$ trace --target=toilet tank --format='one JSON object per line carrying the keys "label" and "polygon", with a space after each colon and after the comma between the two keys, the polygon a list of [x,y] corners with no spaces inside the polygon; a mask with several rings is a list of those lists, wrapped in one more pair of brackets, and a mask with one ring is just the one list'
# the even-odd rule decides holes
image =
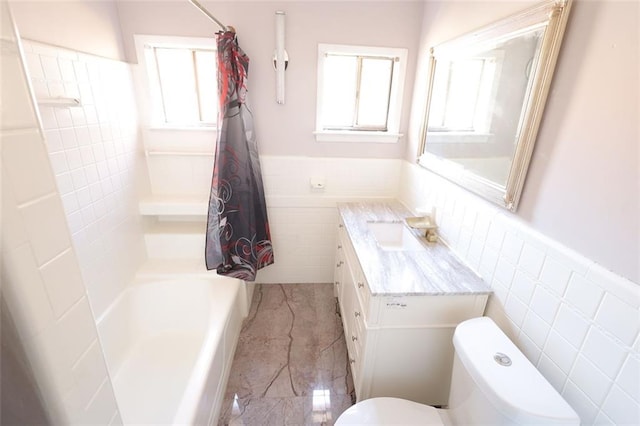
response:
{"label": "toilet tank", "polygon": [[580,420],[577,414],[522,353],[517,348],[489,317],[482,317],[468,320],[459,324],[455,331],[453,339],[455,354],[449,402],[448,416],[453,424],[513,425],[538,424],[580,425]]}

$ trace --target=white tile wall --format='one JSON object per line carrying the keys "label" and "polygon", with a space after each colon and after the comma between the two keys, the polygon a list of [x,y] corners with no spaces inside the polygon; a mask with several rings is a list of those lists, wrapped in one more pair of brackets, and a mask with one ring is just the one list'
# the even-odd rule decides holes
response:
{"label": "white tile wall", "polygon": [[42,150],[42,136],[36,131],[23,133],[3,134],[2,137],[3,155],[15,158],[29,158],[32,160],[27,164],[23,164],[19,162],[13,162],[6,164],[6,172],[8,177],[14,186],[16,194],[20,197],[15,201],[21,204],[39,197],[49,194],[55,190],[55,183],[50,179],[50,175],[40,171],[49,169],[49,161],[46,151]]}
{"label": "white tile wall", "polygon": [[[208,197],[212,175],[214,157],[205,155],[200,156],[162,155],[153,155],[147,158],[149,176],[153,194],[172,195],[177,195],[184,196],[195,195],[195,196],[204,194]],[[211,137],[215,142],[215,133]]]}
{"label": "white tile wall", "polygon": [[[40,90],[39,97],[62,96],[80,96],[82,107],[58,107],[42,106],[40,110],[45,130],[46,145],[58,190],[61,195],[62,209],[56,196],[49,210],[66,217],[94,313],[98,318],[132,277],[145,258],[142,229],[137,211],[137,187],[144,162],[138,130],[136,107],[130,65],[26,40],[24,46],[32,84]],[[63,232],[41,221],[40,211],[33,209],[33,220],[41,223],[39,232]],[[42,158],[37,157],[33,162],[46,160],[46,155]],[[31,192],[37,192],[34,181]]]}
{"label": "white tile wall", "polygon": [[[1,44],[2,112],[0,139],[2,154],[1,168],[2,180],[2,292],[16,324],[51,420],[55,424],[68,424],[81,417],[85,424],[107,423],[118,415],[112,388],[99,347],[96,330],[76,256],[72,245],[60,195],[57,191],[54,178],[29,92],[19,48],[12,25],[6,20],[9,15],[6,2],[0,2],[3,23]],[[72,407],[66,406],[65,399],[70,392],[83,396],[82,403]],[[41,76],[51,72],[51,60],[46,67],[36,68],[35,73]],[[60,160],[59,167],[68,165]],[[53,140],[60,146],[61,140]]]}
{"label": "white tile wall", "polygon": [[[258,282],[283,282],[287,283],[322,282],[333,282],[337,219],[336,203],[342,201],[355,201],[377,198],[394,198],[399,184],[401,161],[379,159],[287,157],[283,156],[261,156],[261,163],[274,249],[275,263],[261,271],[258,276]],[[323,190],[311,189],[310,178],[320,178],[326,183]]]}
{"label": "white tile wall", "polygon": [[337,226],[337,215],[335,206],[317,207],[279,207],[269,208],[268,212],[274,249],[275,263],[259,272],[258,277],[259,282],[281,283],[332,282],[333,266],[335,255],[335,230]]}
{"label": "white tile wall", "polygon": [[[299,283],[332,282],[337,220],[336,203],[340,201],[354,201],[378,198],[394,198],[399,182],[401,161],[397,160],[260,156],[271,232],[274,248],[275,263],[259,272],[257,281],[265,283]],[[173,233],[173,244],[167,244],[166,233],[156,232],[148,236],[148,251],[150,257],[163,258],[182,258],[186,256],[203,257],[204,224],[199,238],[193,232]],[[203,200],[208,199],[212,164],[210,164],[204,186],[200,177],[198,187],[191,184],[195,173],[205,176],[203,171],[173,173],[169,176],[172,183],[164,185],[161,179],[153,178],[154,170],[150,170],[152,190],[156,197],[166,196],[171,199],[177,188],[192,186],[190,192],[179,192],[181,196],[190,195]],[[203,159],[186,157],[180,159],[170,158],[163,160],[175,166],[181,164],[183,171],[194,170]],[[311,189],[310,178],[322,178],[326,182],[323,190]],[[161,224],[157,229],[168,228],[167,224]]]}
{"label": "white tile wall", "polygon": [[58,318],[64,314],[69,306],[73,305],[85,295],[85,287],[81,276],[80,271],[77,267],[77,259],[73,250],[67,249],[58,256],[45,264],[40,268],[43,277],[44,285],[48,295],[54,314]]}
{"label": "white tile wall", "polygon": [[[34,108],[31,102],[11,102],[11,100],[23,98],[28,91],[28,84],[24,77],[24,72],[14,35],[9,35],[5,39],[3,34],[2,55],[2,72],[0,76],[0,85],[2,88],[2,97],[8,102],[3,102],[0,109],[0,121],[5,130],[33,128],[35,116]],[[11,24],[3,22],[5,28],[11,28]]]}
{"label": "white tile wall", "polygon": [[[400,161],[393,160],[262,156],[261,162],[274,248],[275,263],[258,274],[259,282],[332,282],[337,221],[336,201],[355,201],[380,197],[393,199],[399,181],[400,173]],[[310,178],[321,178],[326,182],[323,190],[311,189]]]}
{"label": "white tile wall", "polygon": [[640,424],[640,354],[638,348],[640,324],[640,285],[624,279],[534,231],[509,213],[481,200],[452,184],[414,165],[404,162],[399,198],[411,208],[427,205],[436,205],[440,234],[457,254],[482,276],[492,286],[494,293],[489,302],[487,311],[580,415],[583,424]]}

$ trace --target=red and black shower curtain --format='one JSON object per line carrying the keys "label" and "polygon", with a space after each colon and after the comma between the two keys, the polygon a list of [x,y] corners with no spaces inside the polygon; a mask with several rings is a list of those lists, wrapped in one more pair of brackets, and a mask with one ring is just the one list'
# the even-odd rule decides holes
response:
{"label": "red and black shower curtain", "polygon": [[205,255],[207,270],[216,269],[218,274],[254,282],[258,270],[274,262],[258,151],[251,110],[247,104],[247,82],[249,57],[239,48],[235,32],[217,32],[218,86],[220,106],[216,152],[208,212]]}

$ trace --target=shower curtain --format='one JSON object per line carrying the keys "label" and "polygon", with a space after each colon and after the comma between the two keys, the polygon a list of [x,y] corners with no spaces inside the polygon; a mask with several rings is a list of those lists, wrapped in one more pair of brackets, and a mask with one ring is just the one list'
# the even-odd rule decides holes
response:
{"label": "shower curtain", "polygon": [[273,252],[267,215],[263,185],[251,110],[247,104],[247,83],[249,58],[238,46],[235,32],[226,31],[217,33],[218,87],[220,106],[216,152],[208,210],[205,256],[207,270],[216,269],[218,274],[237,278],[248,281],[254,281],[258,270],[274,262]]}

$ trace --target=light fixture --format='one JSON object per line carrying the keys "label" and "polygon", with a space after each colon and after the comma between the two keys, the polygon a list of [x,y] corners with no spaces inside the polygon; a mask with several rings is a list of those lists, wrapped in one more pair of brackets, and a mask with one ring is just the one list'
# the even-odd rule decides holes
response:
{"label": "light fixture", "polygon": [[276,100],[278,104],[285,104],[285,71],[288,64],[288,56],[285,47],[285,12],[281,11],[275,11],[276,19],[276,49],[274,55],[274,65],[276,72]]}

